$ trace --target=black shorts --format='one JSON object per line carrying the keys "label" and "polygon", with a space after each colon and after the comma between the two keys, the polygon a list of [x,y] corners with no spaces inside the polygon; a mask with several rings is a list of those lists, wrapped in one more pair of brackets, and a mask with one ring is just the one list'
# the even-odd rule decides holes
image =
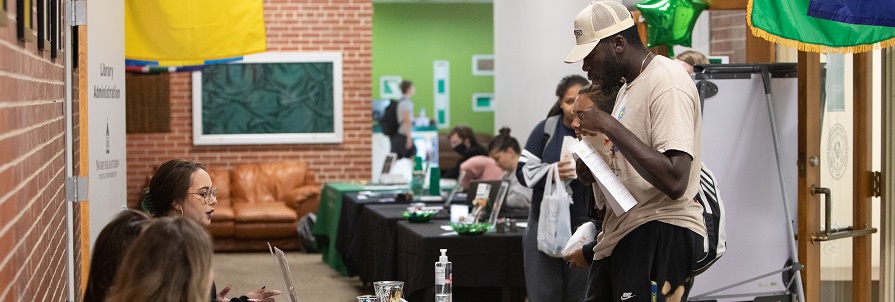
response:
{"label": "black shorts", "polygon": [[623,238],[613,250],[611,256],[595,261],[591,265],[586,298],[587,302],[622,301],[626,302],[645,301],[673,301],[686,301],[693,282],[693,272],[696,261],[703,253],[703,238],[692,230],[656,221],[651,221],[637,228]]}

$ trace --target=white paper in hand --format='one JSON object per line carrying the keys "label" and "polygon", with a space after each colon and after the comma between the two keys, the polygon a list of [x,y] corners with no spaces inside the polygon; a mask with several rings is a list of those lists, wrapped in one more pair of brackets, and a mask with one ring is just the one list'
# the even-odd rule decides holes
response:
{"label": "white paper in hand", "polygon": [[578,139],[572,136],[564,136],[563,141],[560,160],[565,160],[567,159],[571,161],[571,165],[570,167],[574,169],[576,164],[575,159],[573,156],[573,149],[574,145],[578,143]]}
{"label": "white paper in hand", "polygon": [[593,241],[597,234],[596,225],[592,222],[588,222],[581,225],[571,237],[564,248],[561,252],[563,256],[567,256],[571,254],[577,250],[583,247],[583,245],[592,241]]}
{"label": "white paper in hand", "polygon": [[618,216],[623,214],[635,206],[637,202],[611,169],[603,159],[595,152],[593,147],[585,140],[582,140],[573,147],[573,151],[587,166],[596,179],[599,186],[603,192],[607,202],[613,210],[614,214]]}

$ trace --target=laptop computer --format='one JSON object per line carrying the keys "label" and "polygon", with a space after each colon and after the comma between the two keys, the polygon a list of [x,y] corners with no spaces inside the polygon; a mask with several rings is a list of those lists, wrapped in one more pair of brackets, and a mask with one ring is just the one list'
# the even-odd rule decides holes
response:
{"label": "laptop computer", "polygon": [[299,301],[295,292],[294,285],[291,272],[288,264],[285,258],[284,252],[278,248],[271,246],[269,242],[268,243],[269,249],[271,254],[281,273],[285,284],[285,292],[289,302],[297,302]]}

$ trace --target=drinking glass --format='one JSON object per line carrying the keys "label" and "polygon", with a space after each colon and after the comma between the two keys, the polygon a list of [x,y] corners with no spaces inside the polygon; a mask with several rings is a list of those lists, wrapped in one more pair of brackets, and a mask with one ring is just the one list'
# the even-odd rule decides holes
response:
{"label": "drinking glass", "polygon": [[400,302],[402,298],[402,293],[404,282],[402,281],[378,281],[373,283],[376,295],[378,298],[378,302]]}

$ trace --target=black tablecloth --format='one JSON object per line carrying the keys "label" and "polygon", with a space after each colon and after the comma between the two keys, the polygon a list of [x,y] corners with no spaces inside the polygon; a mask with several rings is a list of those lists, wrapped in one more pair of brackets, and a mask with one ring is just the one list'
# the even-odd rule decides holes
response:
{"label": "black tablecloth", "polygon": [[397,279],[405,282],[404,292],[409,301],[419,302],[426,301],[434,301],[434,265],[440,254],[439,249],[447,249],[447,254],[452,264],[454,294],[456,298],[463,287],[509,287],[524,288],[524,280],[522,241],[523,229],[509,233],[488,233],[476,236],[465,236],[455,235],[443,236],[447,231],[441,229],[441,225],[446,225],[448,221],[436,221],[426,224],[411,224],[405,221],[399,221],[396,226],[397,248]]}
{"label": "black tablecloth", "polygon": [[[370,227],[364,223],[359,223],[362,210],[366,206],[395,205],[394,209],[403,209],[395,215],[401,215],[410,203],[396,203],[395,198],[396,193],[390,193],[377,194],[361,198],[359,193],[345,193],[342,202],[342,207],[336,239],[335,247],[346,266],[348,272],[348,276],[354,276],[358,274],[358,268],[356,264],[352,264],[349,255],[351,249],[350,245],[359,232],[358,229],[366,231]],[[389,233],[373,232],[366,232],[362,241],[368,241],[377,236],[394,236],[394,228],[391,228]],[[438,205],[444,202],[440,200],[435,200],[425,202],[430,206]],[[382,227],[377,230],[385,231],[390,229]],[[404,219],[400,216],[398,216],[391,219]]]}
{"label": "black tablecloth", "polygon": [[[407,209],[407,204],[368,204],[363,206],[355,224],[354,234],[349,244],[349,249],[346,264],[351,272],[352,268],[363,283],[370,283],[376,281],[397,280],[397,255],[396,228],[397,222],[404,220],[403,214]],[[431,223],[445,224],[450,215],[447,211],[440,211]]]}

